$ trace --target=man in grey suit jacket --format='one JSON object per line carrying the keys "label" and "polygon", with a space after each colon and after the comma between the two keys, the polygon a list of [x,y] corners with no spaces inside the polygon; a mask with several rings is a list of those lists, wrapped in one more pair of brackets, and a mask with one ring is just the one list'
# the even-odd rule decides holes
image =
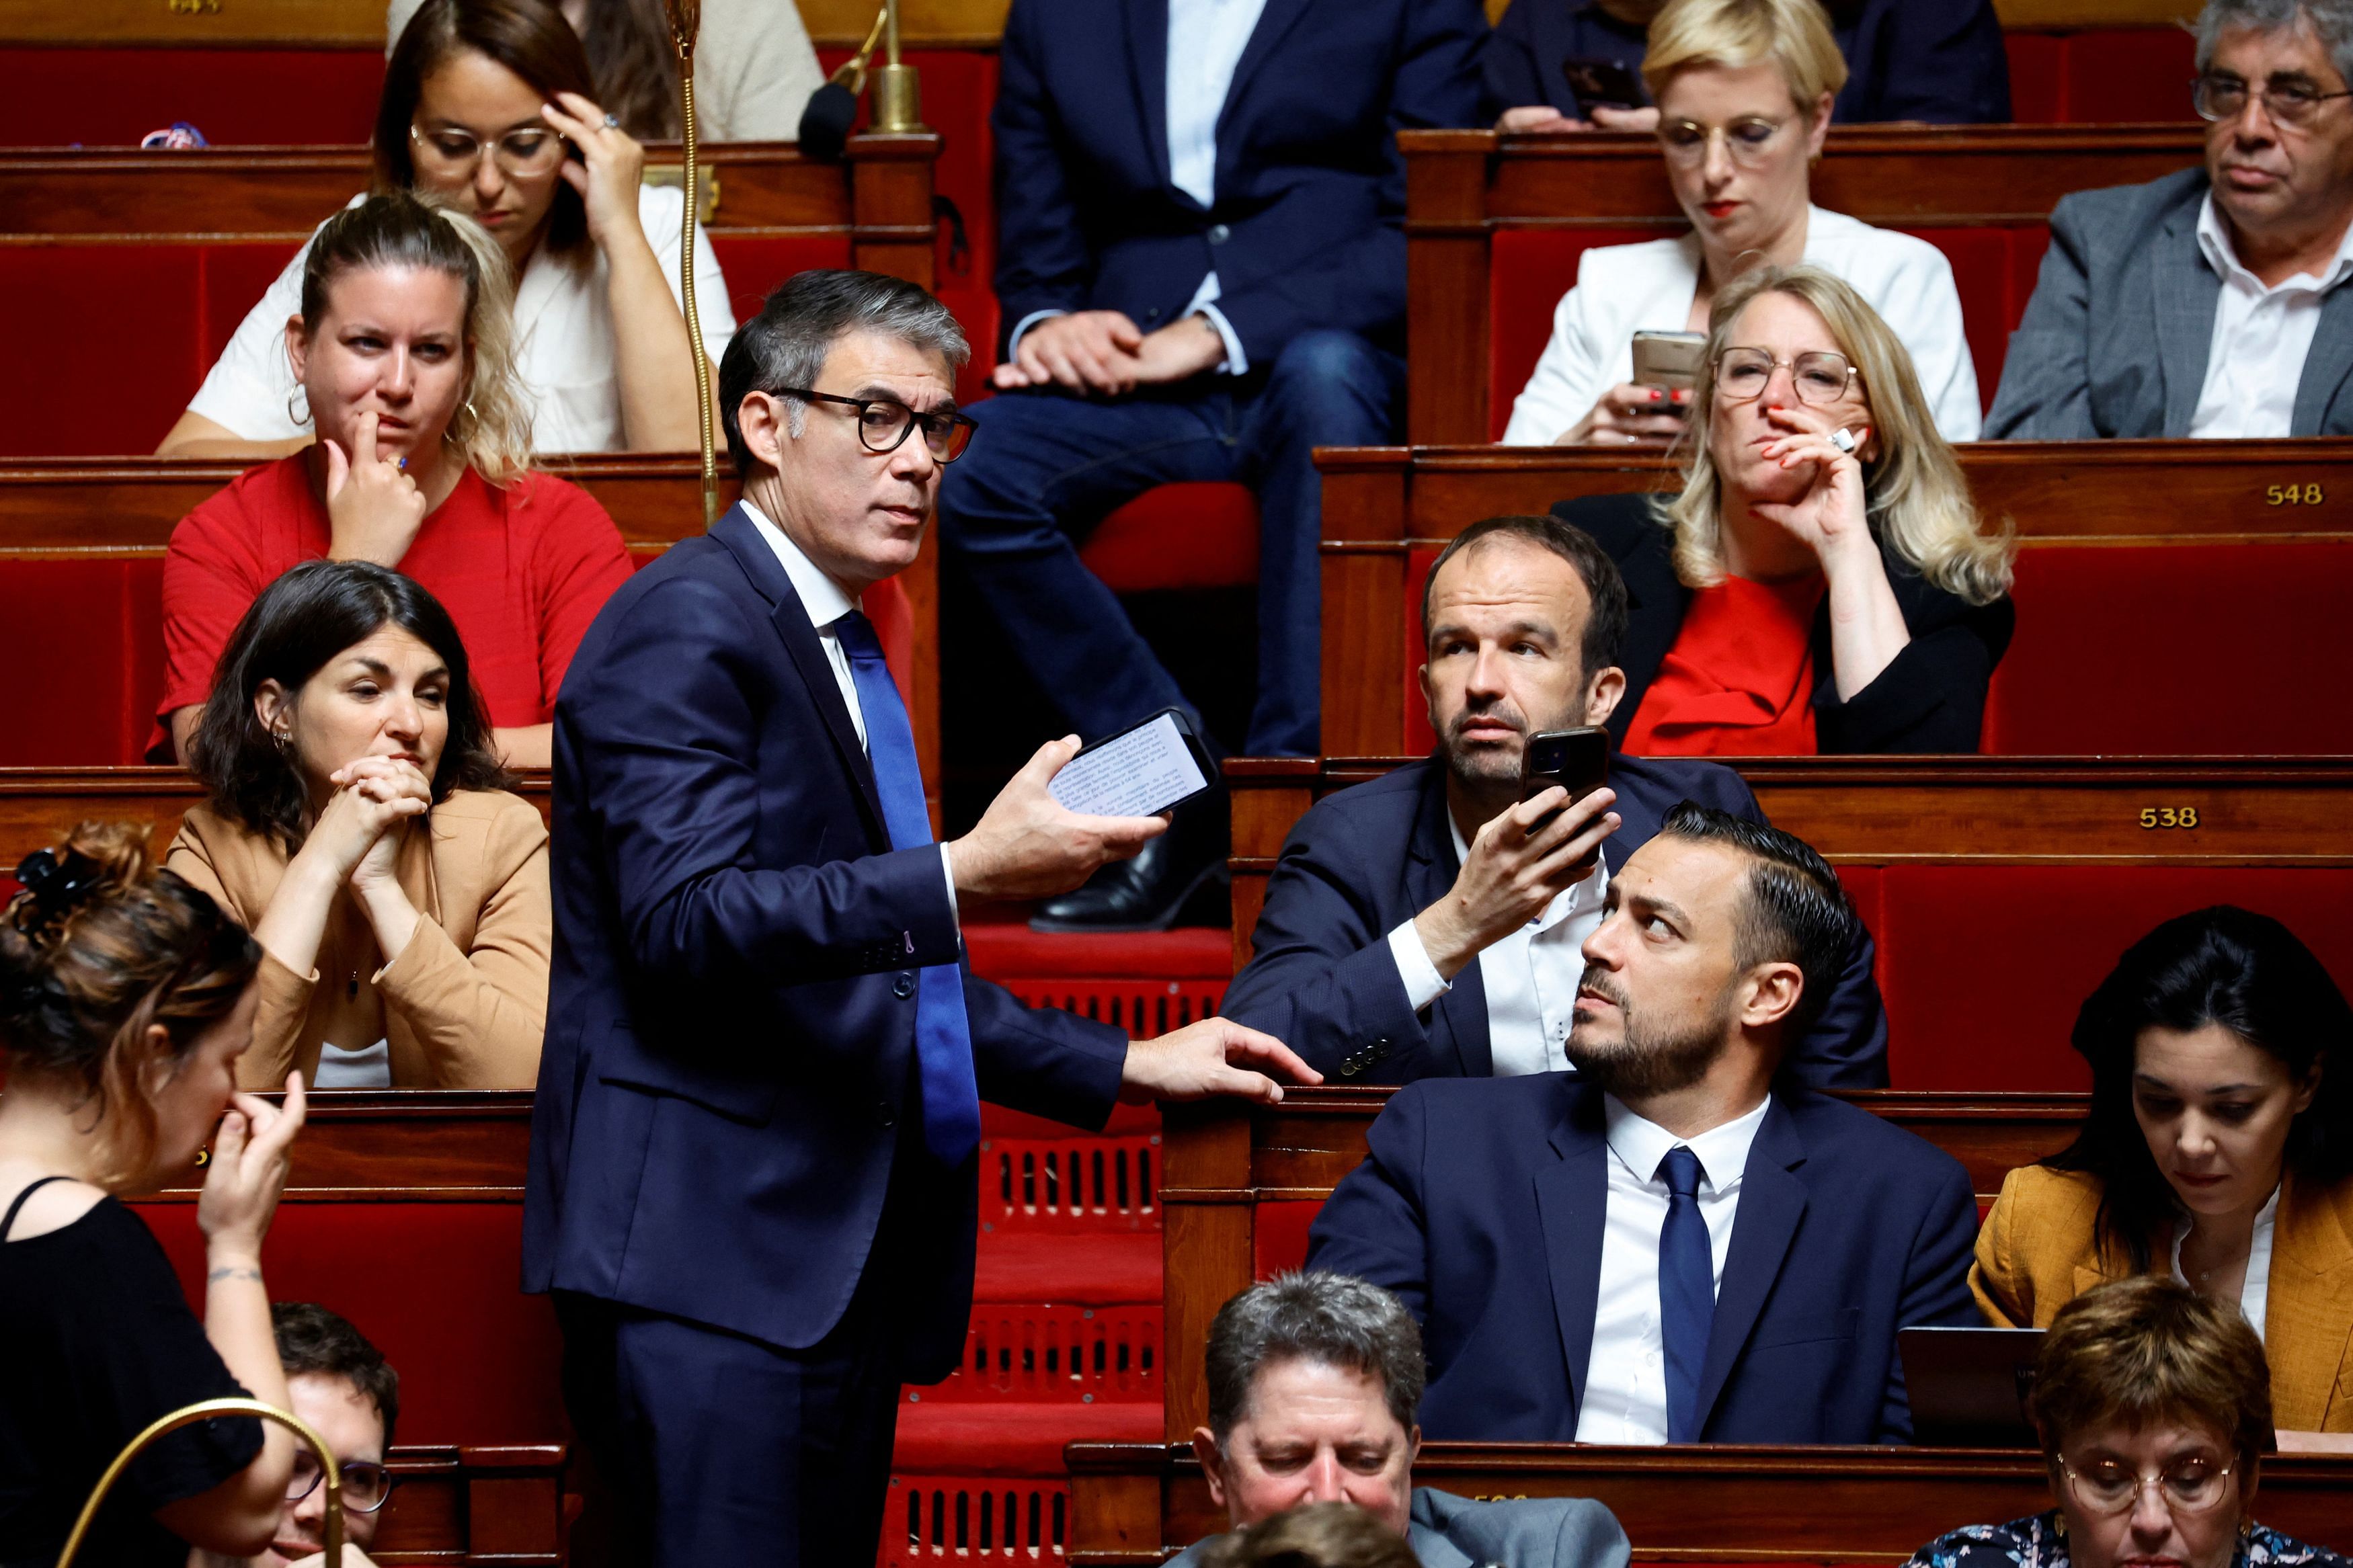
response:
{"label": "man in grey suit jacket", "polygon": [[[1229,1300],[1211,1325],[1207,1357],[1210,1424],[1192,1439],[1214,1497],[1237,1530],[1308,1502],[1344,1501],[1364,1509],[1405,1536],[1424,1568],[1629,1568],[1628,1539],[1605,1506],[1587,1499],[1551,1499],[1481,1502],[1410,1483],[1412,1461],[1420,1443],[1417,1414],[1427,1374],[1419,1328],[1400,1302],[1387,1291],[1349,1276],[1315,1272],[1280,1275]],[[1172,1560],[1169,1568],[1197,1568],[1210,1542],[1203,1541]]]}
{"label": "man in grey suit jacket", "polygon": [[1985,423],[1986,439],[2083,439],[2110,437],[2271,437],[2353,434],[2353,289],[2341,287],[2353,268],[2353,0],[2209,0],[2198,23],[2196,107],[2209,121],[2205,164],[2146,184],[2076,193],[2057,205],[2037,288],[2010,345],[1998,395]]}

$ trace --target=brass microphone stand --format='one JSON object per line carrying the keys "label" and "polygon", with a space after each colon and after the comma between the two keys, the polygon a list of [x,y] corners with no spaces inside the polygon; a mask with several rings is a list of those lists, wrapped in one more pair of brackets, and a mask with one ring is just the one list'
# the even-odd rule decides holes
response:
{"label": "brass microphone stand", "polygon": [[56,1568],[69,1568],[110,1490],[128,1465],[154,1442],[176,1429],[222,1415],[248,1415],[273,1421],[289,1428],[312,1449],[322,1466],[325,1489],[323,1557],[330,1568],[340,1568],[344,1529],[340,1468],[326,1442],[313,1428],[289,1412],[250,1398],[218,1398],[195,1403],[164,1415],[134,1436],[104,1471],[83,1507],[66,1542]]}
{"label": "brass microphone stand", "polygon": [[665,0],[665,9],[679,59],[684,165],[685,212],[681,233],[681,299],[697,381],[702,489],[706,527],[719,516],[711,367],[700,324],[695,276],[695,238],[699,193],[697,120],[693,91],[693,58],[700,21],[701,0]]}
{"label": "brass microphone stand", "polygon": [[922,124],[919,76],[914,67],[901,63],[899,0],[885,0],[883,14],[886,63],[873,71],[873,110],[871,127],[877,132],[900,133],[921,132],[926,128]]}

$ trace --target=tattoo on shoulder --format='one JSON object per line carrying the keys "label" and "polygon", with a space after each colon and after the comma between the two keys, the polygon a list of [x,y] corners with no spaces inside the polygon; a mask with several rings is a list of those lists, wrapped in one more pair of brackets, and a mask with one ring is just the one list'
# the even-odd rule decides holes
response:
{"label": "tattoo on shoulder", "polygon": [[231,1279],[246,1279],[259,1283],[263,1278],[258,1268],[243,1266],[228,1266],[211,1269],[207,1276],[208,1282],[216,1282]]}

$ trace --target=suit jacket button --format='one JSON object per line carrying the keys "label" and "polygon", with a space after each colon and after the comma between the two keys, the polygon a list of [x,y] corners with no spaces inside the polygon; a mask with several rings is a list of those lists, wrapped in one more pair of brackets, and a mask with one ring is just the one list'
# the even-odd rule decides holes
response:
{"label": "suit jacket button", "polygon": [[913,974],[902,973],[895,980],[893,988],[895,996],[903,999],[913,996],[916,989],[916,980]]}
{"label": "suit jacket button", "polygon": [[1151,307],[1145,311],[1147,321],[1157,321],[1163,312],[1159,307]]}
{"label": "suit jacket button", "polygon": [[1353,1058],[1345,1060],[1341,1064],[1340,1070],[1342,1077],[1352,1077],[1356,1075],[1360,1069],[1358,1062]]}
{"label": "suit jacket button", "polygon": [[892,1127],[894,1123],[894,1117],[890,1102],[886,1100],[878,1101],[876,1111],[877,1120],[880,1126],[885,1129]]}
{"label": "suit jacket button", "polygon": [[1206,234],[1207,241],[1213,246],[1221,246],[1230,238],[1230,229],[1226,224],[1219,223],[1210,226]]}

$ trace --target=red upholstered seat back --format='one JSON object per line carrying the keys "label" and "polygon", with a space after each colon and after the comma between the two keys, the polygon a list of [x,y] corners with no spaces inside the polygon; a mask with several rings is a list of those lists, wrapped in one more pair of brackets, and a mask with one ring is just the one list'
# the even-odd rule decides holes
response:
{"label": "red upholstered seat back", "polygon": [[1111,513],[1086,539],[1081,559],[1116,594],[1159,589],[1191,589],[1250,585],[1257,581],[1260,515],[1254,492],[1240,483],[1201,482],[1164,485],[1149,489]]}
{"label": "red upholstered seat back", "polygon": [[155,557],[0,558],[0,666],[13,672],[0,686],[0,766],[118,764],[139,762],[164,685],[160,602],[162,561]]}
{"label": "red upholstered seat back", "polygon": [[146,132],[189,121],[213,144],[355,144],[369,139],[385,64],[381,47],[354,48],[275,49],[76,47],[0,49],[0,79],[10,87],[0,98],[0,146],[135,145]]}
{"label": "red upholstered seat back", "polygon": [[2022,123],[2122,123],[2190,120],[2189,84],[2194,69],[2194,38],[2186,27],[2161,26],[2103,29],[2067,33],[2008,32],[2004,37],[2010,61],[2013,121]]}

